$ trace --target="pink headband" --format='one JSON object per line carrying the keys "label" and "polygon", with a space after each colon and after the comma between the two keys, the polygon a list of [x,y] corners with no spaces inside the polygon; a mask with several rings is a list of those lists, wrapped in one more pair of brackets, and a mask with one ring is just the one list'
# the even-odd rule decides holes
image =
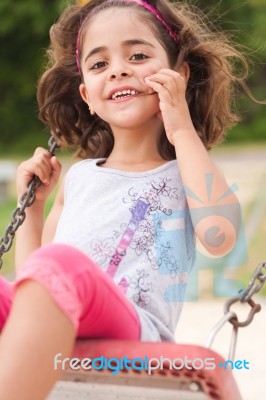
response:
{"label": "pink headband", "polygon": [[[157,9],[145,1],[141,0],[122,0],[122,1],[135,3],[151,12],[165,27],[167,30],[170,37],[176,42],[178,41],[178,36],[173,30],[171,26],[165,19]],[[81,68],[79,58],[79,53],[80,39],[81,33],[83,26],[89,15],[82,22],[78,33],[76,45],[76,63],[79,74],[81,75]],[[107,0],[106,3],[114,1],[112,0]]]}

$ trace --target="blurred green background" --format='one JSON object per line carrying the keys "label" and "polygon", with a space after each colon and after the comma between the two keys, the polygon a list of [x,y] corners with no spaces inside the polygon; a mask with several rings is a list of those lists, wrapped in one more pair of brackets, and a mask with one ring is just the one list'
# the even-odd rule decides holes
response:
{"label": "blurred green background", "polygon": [[[5,159],[12,160],[17,164],[22,160],[31,155],[37,146],[46,146],[50,134],[38,120],[38,111],[36,99],[36,88],[39,77],[45,65],[45,50],[49,43],[49,28],[58,17],[61,11],[69,1],[63,0],[25,0],[16,2],[9,0],[0,0],[0,41],[1,45],[0,80],[0,161]],[[208,14],[214,29],[225,30],[229,33],[233,41],[243,46],[246,54],[251,63],[251,72],[248,84],[255,97],[259,100],[265,100],[266,74],[266,0],[225,0],[221,1],[209,0],[200,0],[196,1],[188,0],[188,2],[196,6]],[[261,160],[266,154],[266,118],[265,105],[256,104],[245,93],[237,104],[243,119],[237,126],[230,131],[224,144],[218,147],[217,154],[222,151],[222,159],[230,158],[234,160],[236,152],[241,155],[253,152],[255,161],[257,150],[264,150],[260,155]],[[253,162],[249,158],[249,164],[238,164],[245,176],[256,174],[258,182],[256,189],[252,195],[244,205],[244,217],[246,225],[251,224],[260,204],[260,212],[254,232],[248,244],[249,248],[249,264],[241,270],[240,278],[247,283],[251,273],[258,262],[266,258],[265,250],[266,224],[265,190],[261,191],[261,185],[265,186],[265,179],[264,164],[253,171],[251,167]],[[6,227],[16,203],[15,187],[14,182],[10,182],[9,192],[10,196],[7,201],[0,204],[0,237]],[[10,254],[4,256],[5,266],[2,271],[8,274],[13,271],[14,263],[14,247]],[[241,183],[242,175],[235,174],[231,167],[232,179]],[[59,156],[62,162],[69,166],[69,156]],[[255,185],[248,180],[241,184],[247,188]],[[53,203],[51,198],[47,206],[47,213]],[[225,175],[230,178],[230,170]]]}

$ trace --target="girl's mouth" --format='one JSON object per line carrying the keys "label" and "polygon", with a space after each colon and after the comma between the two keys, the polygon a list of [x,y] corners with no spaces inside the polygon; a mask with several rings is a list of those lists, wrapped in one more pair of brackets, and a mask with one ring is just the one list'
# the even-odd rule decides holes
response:
{"label": "girl's mouth", "polygon": [[144,96],[156,94],[156,92],[155,91],[147,92],[139,92],[135,90],[126,89],[128,90],[118,91],[114,93],[113,93],[110,99],[111,100],[117,101],[135,96]]}
{"label": "girl's mouth", "polygon": [[128,89],[129,90],[118,91],[112,94],[111,99],[112,100],[118,100],[129,97],[135,96],[139,94],[137,91]]}

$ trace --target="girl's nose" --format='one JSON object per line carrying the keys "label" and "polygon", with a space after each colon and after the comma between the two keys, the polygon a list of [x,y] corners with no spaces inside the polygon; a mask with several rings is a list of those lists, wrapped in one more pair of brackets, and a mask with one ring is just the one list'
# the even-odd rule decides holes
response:
{"label": "girl's nose", "polygon": [[119,66],[114,66],[111,70],[109,74],[109,79],[112,80],[117,79],[119,80],[124,78],[125,77],[132,76],[132,72],[130,68],[125,67],[121,65]]}

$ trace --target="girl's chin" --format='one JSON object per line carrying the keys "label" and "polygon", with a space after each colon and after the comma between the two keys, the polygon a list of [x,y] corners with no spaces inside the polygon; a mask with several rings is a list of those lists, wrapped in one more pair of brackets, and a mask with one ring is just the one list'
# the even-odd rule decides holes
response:
{"label": "girl's chin", "polygon": [[[146,114],[148,115],[143,115],[143,112],[134,112],[133,110],[129,112],[121,112],[117,113],[117,117],[109,119],[108,123],[111,126],[128,129],[140,128],[142,126],[146,126],[150,124],[152,127],[158,118],[154,112],[155,111]],[[103,120],[108,121],[108,117]]]}

